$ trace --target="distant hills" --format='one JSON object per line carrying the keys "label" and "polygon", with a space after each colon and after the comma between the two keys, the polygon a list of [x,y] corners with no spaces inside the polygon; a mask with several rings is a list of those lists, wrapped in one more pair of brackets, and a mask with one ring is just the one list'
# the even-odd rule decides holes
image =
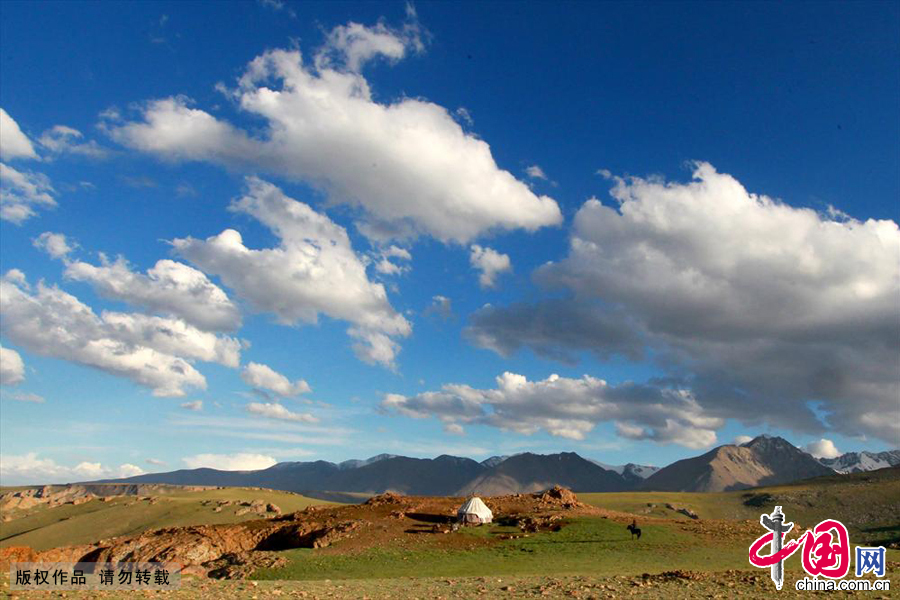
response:
{"label": "distant hills", "polygon": [[547,455],[540,455],[529,453],[518,454],[489,467],[481,474],[460,488],[454,495],[500,495],[514,493],[525,493],[543,490],[558,484],[576,491],[623,491],[633,487],[620,474],[602,467],[571,452]]}
{"label": "distant hills", "polygon": [[578,492],[613,492],[634,490],[683,491],[707,492],[735,490],[764,485],[775,485],[825,475],[863,471],[900,464],[900,451],[849,453],[837,458],[818,460],[782,438],[762,435],[742,445],[722,445],[700,456],[678,461],[664,468],[632,464],[614,466],[592,461],[570,452],[546,455],[524,453],[511,456],[496,456],[480,462],[467,458],[446,455],[425,459],[383,454],[364,460],[351,460],[337,464],[325,461],[279,463],[267,469],[252,471],[222,471],[206,468],[147,474],[102,482],[259,487],[302,493],[333,492],[377,494],[389,491],[410,495],[454,496],[526,493],[561,485]]}

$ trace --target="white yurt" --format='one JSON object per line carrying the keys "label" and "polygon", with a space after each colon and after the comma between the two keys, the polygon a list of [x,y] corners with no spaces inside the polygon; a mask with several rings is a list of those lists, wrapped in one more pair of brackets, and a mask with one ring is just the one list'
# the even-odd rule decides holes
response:
{"label": "white yurt", "polygon": [[479,497],[472,497],[462,504],[457,513],[458,519],[460,523],[471,524],[478,524],[491,523],[493,516],[492,512]]}

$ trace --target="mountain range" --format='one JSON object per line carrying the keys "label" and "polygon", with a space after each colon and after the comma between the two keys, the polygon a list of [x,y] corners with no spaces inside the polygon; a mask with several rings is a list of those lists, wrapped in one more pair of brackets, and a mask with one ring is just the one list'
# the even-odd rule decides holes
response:
{"label": "mountain range", "polygon": [[893,450],[878,453],[874,453],[866,451],[846,453],[835,458],[825,459],[819,459],[822,464],[833,469],[839,473],[843,474],[875,470],[900,464],[900,450]]}
{"label": "mountain range", "polygon": [[350,460],[337,464],[325,461],[279,463],[267,469],[251,471],[223,471],[205,468],[156,473],[93,483],[158,483],[167,484],[260,487],[296,492],[341,492],[376,494],[390,491],[410,495],[448,496],[493,495],[534,492],[559,484],[578,492],[612,492],[639,490],[710,492],[735,490],[764,485],[775,485],[819,476],[870,470],[900,464],[900,451],[849,453],[833,459],[817,459],[782,438],[763,435],[741,445],[723,445],[699,456],[677,461],[663,468],[633,464],[614,466],[586,459],[572,452],[544,455],[529,453],[492,457],[481,462],[467,458],[444,455],[428,459],[383,454],[364,460]]}

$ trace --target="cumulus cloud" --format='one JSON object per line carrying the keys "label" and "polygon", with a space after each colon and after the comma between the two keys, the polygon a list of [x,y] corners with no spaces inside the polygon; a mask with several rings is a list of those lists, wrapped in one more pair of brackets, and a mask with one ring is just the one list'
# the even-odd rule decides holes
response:
{"label": "cumulus cloud", "polygon": [[137,313],[123,313],[104,311],[101,316],[108,332],[117,339],[135,346],[143,345],[165,353],[208,362],[218,363],[228,367],[237,368],[240,363],[241,341],[227,336],[219,336],[196,328],[178,319],[149,316]]}
{"label": "cumulus cloud", "polygon": [[293,383],[285,376],[277,372],[265,364],[251,362],[244,367],[241,373],[241,377],[247,384],[256,389],[272,392],[283,397],[291,397],[310,392],[311,388],[305,380],[297,380]]}
{"label": "cumulus cloud", "polygon": [[737,435],[733,441],[733,445],[742,445],[752,441],[753,437],[749,435]]}
{"label": "cumulus cloud", "polygon": [[440,391],[422,393],[412,396],[387,393],[380,407],[387,412],[414,418],[437,417],[455,433],[461,433],[463,424],[477,423],[525,434],[532,434],[540,430],[569,439],[582,440],[599,422],[615,422],[620,436],[632,439],[650,439],[660,443],[676,443],[692,448],[706,448],[716,441],[716,430],[724,424],[721,419],[707,416],[689,391],[628,382],[610,386],[606,381],[586,375],[580,379],[566,378],[553,375],[542,381],[529,381],[522,375],[507,372],[496,378],[497,388],[483,390],[460,384],[445,384]]}
{"label": "cumulus cloud", "polygon": [[23,133],[18,124],[4,109],[0,108],[0,158],[7,160],[22,158],[37,159],[38,157],[31,142],[27,136]]}
{"label": "cumulus cloud", "polygon": [[392,338],[410,335],[411,324],[392,308],[383,285],[369,281],[362,261],[352,248],[346,230],[307,205],[287,197],[278,187],[256,178],[247,178],[247,194],[232,203],[230,210],[252,216],[271,229],[280,240],[279,247],[257,250],[246,247],[239,232],[230,228],[203,241],[191,237],[171,241],[177,252],[206,272],[219,276],[225,284],[258,311],[272,313],[281,324],[316,323],[320,314],[350,322],[349,335],[357,341],[353,347],[358,357],[365,362],[393,366],[400,345]]}
{"label": "cumulus cloud", "polygon": [[[42,173],[15,169],[4,162],[0,162],[0,218],[19,225],[28,219],[37,215],[37,208],[54,208],[57,204],[54,198],[55,191],[48,177]],[[40,160],[30,140],[6,111],[0,108],[0,159],[7,161],[18,159],[31,159]]]}
{"label": "cumulus cloud", "polygon": [[189,469],[208,468],[229,471],[238,471],[266,469],[276,464],[276,460],[270,456],[250,453],[238,453],[234,454],[200,454],[183,458],[182,460]]}
{"label": "cumulus cloud", "polygon": [[838,457],[842,454],[831,440],[823,438],[816,441],[808,443],[804,448],[808,453],[817,458],[824,458],[829,459]]}
{"label": "cumulus cloud", "polygon": [[119,466],[118,471],[117,477],[131,477],[141,475],[145,473],[143,469],[138,466],[133,464],[126,463]]}
{"label": "cumulus cloud", "polygon": [[37,215],[36,208],[52,208],[58,205],[53,197],[55,192],[48,178],[41,173],[17,170],[0,162],[0,218],[19,225],[28,219]]}
{"label": "cumulus cloud", "polygon": [[272,419],[308,423],[317,423],[319,420],[311,414],[307,413],[297,413],[291,411],[279,403],[260,403],[255,402],[247,404],[246,408],[247,412],[257,415]]}
{"label": "cumulus cloud", "polygon": [[0,385],[17,385],[25,380],[25,376],[24,363],[19,353],[12,349],[0,346]]}
{"label": "cumulus cloud", "polygon": [[386,275],[400,275],[409,272],[412,268],[407,264],[399,264],[391,259],[409,262],[412,257],[408,250],[394,245],[380,249],[375,255],[375,268],[377,272]]}
{"label": "cumulus cloud", "polygon": [[[870,434],[895,443],[900,437],[900,383],[895,365],[900,342],[900,322],[897,318],[900,278],[896,259],[900,252],[900,231],[894,221],[835,218],[748,192],[738,181],[705,163],[697,163],[691,183],[668,183],[658,179],[613,178],[616,209],[591,198],[577,213],[567,258],[541,267],[534,278],[548,290],[570,292],[569,307],[559,306],[561,320],[584,321],[583,302],[596,302],[595,311],[617,311],[627,317],[672,375],[691,387],[696,399],[711,416],[737,418],[749,424],[766,422],[810,432],[824,428],[808,405],[818,403],[831,428],[850,435]],[[532,344],[527,328],[521,335],[509,327],[483,334],[477,324],[469,336],[476,340],[502,340],[506,349]],[[558,345],[588,349],[595,343],[588,332],[579,340],[577,324],[561,328]],[[492,324],[503,323],[495,314]]]}
{"label": "cumulus cloud", "polygon": [[203,410],[203,401],[199,400],[187,402],[180,404],[180,407],[187,410],[198,412]]}
{"label": "cumulus cloud", "polygon": [[83,134],[76,129],[62,125],[57,125],[44,132],[38,140],[41,146],[55,154],[68,153],[93,158],[104,158],[108,154],[107,150],[98,145],[95,141],[83,141]]}
{"label": "cumulus cloud", "polygon": [[11,271],[0,280],[0,329],[5,336],[16,344],[36,354],[58,358],[93,367],[126,378],[152,389],[155,396],[184,396],[186,388],[206,388],[206,380],[187,360],[171,352],[202,359],[235,364],[235,341],[227,338],[217,338],[176,320],[109,312],[97,316],[91,308],[57,287],[38,283],[36,292],[32,292],[20,271]]}
{"label": "cumulus cloud", "polygon": [[65,235],[51,232],[45,232],[33,240],[34,247],[44,250],[47,254],[56,259],[65,259],[74,249],[74,245],[70,245],[69,241]]}
{"label": "cumulus cloud", "polygon": [[535,195],[528,186],[497,165],[486,142],[464,131],[444,107],[417,98],[403,98],[390,103],[375,102],[367,80],[357,71],[376,55],[397,60],[417,45],[418,36],[408,30],[394,31],[384,26],[368,27],[352,23],[333,30],[311,65],[305,62],[299,50],[271,50],[251,61],[234,90],[224,90],[244,112],[266,123],[258,137],[193,106],[187,98],[175,97],[147,102],[138,121],[107,124],[108,133],[121,144],[172,160],[200,160],[249,171],[265,171],[314,185],[326,192],[331,203],[361,207],[364,217],[358,228],[367,236],[382,239],[429,234],[440,240],[465,243],[490,230],[524,229],[530,231],[562,222],[562,214],[551,197]]}
{"label": "cumulus cloud", "polygon": [[153,458],[148,458],[147,460],[146,458],[146,463],[155,466],[164,466],[168,463],[159,459]]}
{"label": "cumulus cloud", "polygon": [[643,358],[644,342],[637,328],[622,311],[605,310],[593,303],[556,299],[551,299],[532,303],[516,303],[502,307],[486,305],[471,315],[463,335],[477,346],[493,350],[504,357],[509,357],[523,348],[529,348],[539,356],[570,364],[577,363],[577,351],[586,350],[605,360],[617,354],[636,360]]}
{"label": "cumulus cloud", "polygon": [[490,288],[495,287],[497,276],[501,273],[511,271],[512,267],[510,259],[508,255],[500,253],[491,248],[473,244],[470,249],[470,265],[481,272],[479,276],[479,283],[482,288]]}
{"label": "cumulus cloud", "polygon": [[316,68],[321,73],[330,68],[342,69],[354,73],[359,73],[362,67],[373,58],[382,57],[392,61],[397,61],[405,56],[409,47],[420,52],[424,47],[421,37],[421,29],[416,21],[411,21],[404,30],[394,30],[382,22],[372,27],[353,22],[343,26],[337,26],[328,34],[324,45],[320,48],[315,57]]}
{"label": "cumulus cloud", "polygon": [[[204,273],[185,264],[168,259],[160,260],[144,273],[136,272],[122,256],[112,262],[101,254],[101,264],[97,265],[78,260],[65,260],[66,266],[64,274],[67,279],[89,283],[104,297],[122,301],[149,311],[168,314],[184,320],[201,329],[209,331],[229,331],[237,329],[241,323],[240,311],[223,290],[212,282]],[[61,247],[52,248],[47,244],[57,237],[48,237],[42,245],[51,255],[60,258],[53,251],[62,251]],[[44,233],[39,240],[45,236],[60,236],[65,246],[65,237],[58,234]]]}
{"label": "cumulus cloud", "polygon": [[15,455],[5,454],[0,457],[0,475],[5,485],[66,483],[89,480],[128,477],[145,473],[140,467],[127,463],[114,467],[105,466],[99,462],[83,461],[72,467],[61,465],[49,458],[43,458],[33,451],[22,455]]}

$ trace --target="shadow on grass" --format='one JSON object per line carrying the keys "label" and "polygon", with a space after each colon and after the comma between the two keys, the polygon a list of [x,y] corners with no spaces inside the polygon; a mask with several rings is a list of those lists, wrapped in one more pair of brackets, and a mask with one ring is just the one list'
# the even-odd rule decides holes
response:
{"label": "shadow on grass", "polygon": [[[632,541],[625,538],[613,538],[609,539],[577,540],[543,540],[526,542],[530,545],[555,544],[563,544],[567,545],[572,544],[596,544],[619,543],[629,543]],[[639,543],[636,539],[635,544]]]}
{"label": "shadow on grass", "polygon": [[900,543],[900,524],[893,524],[891,525],[881,526],[877,527],[861,528],[860,531],[866,534],[868,544],[883,546],[888,547]]}
{"label": "shadow on grass", "polygon": [[406,516],[411,519],[427,523],[450,524],[455,520],[454,518],[446,515],[423,513],[406,513]]}
{"label": "shadow on grass", "polygon": [[405,529],[405,533],[412,534],[437,534],[441,532],[435,530],[431,527],[421,526],[418,528]]}

